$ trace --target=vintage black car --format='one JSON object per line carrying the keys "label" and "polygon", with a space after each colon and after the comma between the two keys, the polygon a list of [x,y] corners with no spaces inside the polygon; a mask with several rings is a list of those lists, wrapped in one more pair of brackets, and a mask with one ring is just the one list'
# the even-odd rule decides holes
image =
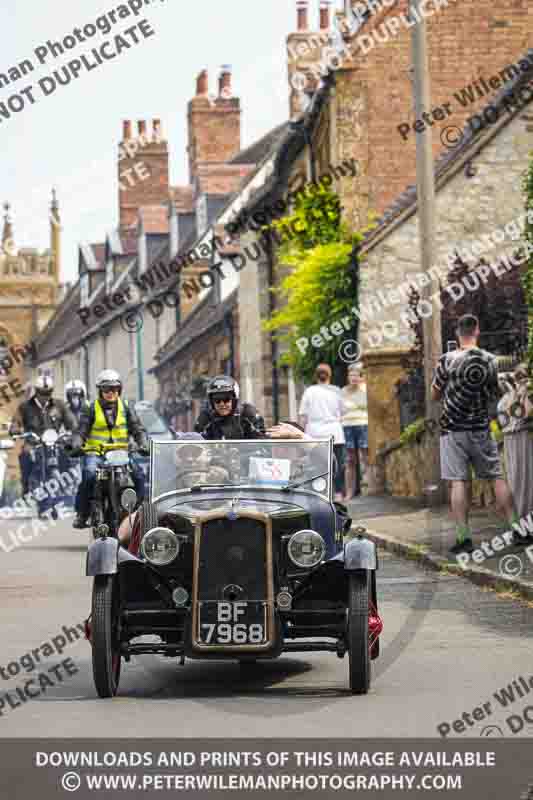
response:
{"label": "vintage black car", "polygon": [[[370,686],[371,660],[378,656],[382,624],[378,614],[376,590],[377,555],[375,546],[359,528],[351,540],[345,536],[351,524],[345,508],[332,503],[332,441],[265,440],[253,441],[151,441],[151,497],[137,513],[128,550],[108,535],[98,539],[88,548],[87,575],[94,577],[91,628],[94,680],[101,698],[117,694],[122,659],[129,661],[132,655],[152,653],[184,659],[232,659],[244,664],[296,652],[329,651],[341,658],[348,652],[350,689],[353,694],[366,694]],[[159,641],[135,641],[148,634],[160,636]]]}

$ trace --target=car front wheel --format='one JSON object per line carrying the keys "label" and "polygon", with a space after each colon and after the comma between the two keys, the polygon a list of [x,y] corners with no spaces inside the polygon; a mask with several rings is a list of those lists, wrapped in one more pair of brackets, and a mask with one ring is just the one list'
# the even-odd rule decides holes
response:
{"label": "car front wheel", "polygon": [[369,611],[370,589],[369,573],[365,569],[349,574],[347,635],[349,659],[349,674],[350,690],[352,694],[366,694],[370,687],[371,666],[369,640]]}
{"label": "car front wheel", "polygon": [[108,698],[116,695],[120,678],[121,662],[120,645],[118,631],[118,583],[115,575],[101,575],[95,577],[93,588],[91,627],[93,675],[96,688],[99,697]]}

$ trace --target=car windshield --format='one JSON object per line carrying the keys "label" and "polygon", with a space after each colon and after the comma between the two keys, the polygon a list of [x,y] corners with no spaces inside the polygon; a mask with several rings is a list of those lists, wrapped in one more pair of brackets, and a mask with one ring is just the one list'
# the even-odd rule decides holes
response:
{"label": "car windshield", "polygon": [[272,488],[285,491],[292,489],[310,492],[329,498],[331,489],[331,474],[332,446],[330,440],[267,440],[228,441],[169,441],[153,443],[151,494],[152,502],[170,493],[191,490],[201,491],[212,486]]}
{"label": "car windshield", "polygon": [[141,422],[149,436],[162,435],[166,435],[170,436],[170,430],[165,424],[163,420],[151,405],[140,403],[135,404],[135,410],[140,419]]}

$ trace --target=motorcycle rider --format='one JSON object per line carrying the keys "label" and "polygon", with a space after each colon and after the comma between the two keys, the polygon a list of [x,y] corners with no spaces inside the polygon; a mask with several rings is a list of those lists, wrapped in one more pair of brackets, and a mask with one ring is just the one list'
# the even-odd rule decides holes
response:
{"label": "motorcycle rider", "polygon": [[[41,375],[36,380],[33,394],[30,399],[21,403],[10,425],[9,431],[10,435],[17,435],[21,433],[34,433],[40,436],[47,429],[52,428],[58,432],[62,426],[73,433],[72,447],[76,447],[80,443],[76,439],[78,423],[68,407],[63,401],[53,397],[54,381],[50,375]],[[42,477],[42,451],[36,450],[31,440],[25,440],[23,447],[23,451],[27,465],[28,473],[24,476],[22,481],[24,488],[28,491],[30,483],[40,484]],[[42,508],[38,500],[39,514]]]}
{"label": "motorcycle rider", "polygon": [[[82,412],[87,403],[87,392],[85,384],[80,379],[73,379],[65,384],[64,395],[65,401],[70,411],[76,419],[79,427],[80,418]],[[79,467],[78,459],[71,459],[64,465],[65,469],[71,467]],[[79,498],[79,492],[75,492],[75,498],[73,501],[76,514],[79,512],[77,502]],[[70,504],[72,504],[72,494],[70,497]],[[79,481],[77,487],[79,490]],[[81,446],[81,442],[77,443]]]}
{"label": "motorcycle rider", "polygon": [[65,401],[70,410],[77,420],[79,422],[82,411],[85,405],[87,405],[87,393],[85,385],[80,379],[75,379],[68,382],[65,386]]}
{"label": "motorcycle rider", "polygon": [[220,375],[211,380],[207,388],[207,400],[194,426],[194,430],[202,435],[204,439],[257,439],[266,437],[264,420],[252,404],[239,402],[239,387],[236,381],[230,376]]}
{"label": "motorcycle rider", "polygon": [[[146,432],[135,411],[121,396],[123,386],[120,374],[112,369],[105,369],[96,378],[97,400],[85,406],[81,413],[79,431],[82,442],[83,462],[81,482],[76,500],[77,513],[73,523],[74,528],[86,528],[90,513],[90,503],[93,496],[97,467],[106,451],[120,449],[127,449],[129,436],[135,438],[140,455],[149,455],[149,446]],[[134,463],[130,461],[133,480],[139,501],[142,501],[144,490],[144,479],[141,471]]]}

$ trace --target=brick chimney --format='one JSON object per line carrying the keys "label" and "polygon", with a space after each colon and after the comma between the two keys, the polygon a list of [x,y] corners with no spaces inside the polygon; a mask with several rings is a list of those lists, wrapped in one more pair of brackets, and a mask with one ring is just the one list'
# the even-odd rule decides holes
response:
{"label": "brick chimney", "polygon": [[[309,0],[297,0],[296,4],[297,18],[297,28],[295,32],[290,34],[287,39],[289,88],[290,96],[289,102],[291,120],[296,118],[304,111],[304,103],[306,94],[311,94],[317,87],[320,79],[324,52],[330,46],[331,12],[331,2],[327,0],[313,0],[313,9],[316,13],[316,20],[319,24],[319,30],[309,25]],[[323,74],[328,70],[324,67]]]}
{"label": "brick chimney", "polygon": [[147,122],[142,120],[137,123],[138,137],[132,137],[132,122],[128,120],[123,121],[123,139],[119,146],[118,171],[119,195],[119,226],[123,228],[137,226],[138,209],[145,205],[161,205],[167,203],[169,191],[169,159],[167,143],[161,132],[161,121],[155,118],[152,122],[152,131],[147,131]]}
{"label": "brick chimney", "polygon": [[224,164],[241,150],[240,125],[240,98],[220,96],[223,88],[231,90],[231,67],[223,65],[219,80],[219,95],[215,101],[208,97],[209,91],[208,73],[205,69],[198,75],[196,83],[196,96],[188,103],[188,154],[190,183],[194,184],[199,166]]}

